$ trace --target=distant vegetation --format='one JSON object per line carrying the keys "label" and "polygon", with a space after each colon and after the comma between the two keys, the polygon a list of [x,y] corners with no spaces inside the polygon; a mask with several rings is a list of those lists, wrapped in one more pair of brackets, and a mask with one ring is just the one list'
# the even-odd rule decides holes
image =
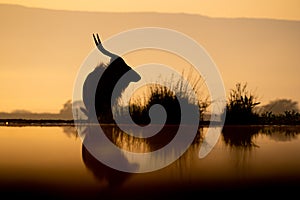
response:
{"label": "distant vegetation", "polygon": [[26,110],[17,110],[10,112],[0,112],[0,119],[4,119],[2,121],[6,119],[17,119],[17,121],[24,120],[69,120],[73,120],[72,108],[72,104],[71,100],[68,100],[62,105],[63,107],[59,112],[55,113],[49,113],[45,112],[41,113],[37,113]]}
{"label": "distant vegetation", "polygon": [[292,111],[299,112],[298,104],[299,103],[290,99],[277,99],[271,101],[267,104],[258,108],[257,110],[259,113],[270,112],[271,112],[276,115],[285,113],[287,111]]}
{"label": "distant vegetation", "polygon": [[300,114],[297,106],[297,102],[287,99],[281,99],[273,101],[266,105],[259,108],[258,105],[261,103],[257,101],[257,97],[252,93],[248,91],[247,87],[247,83],[243,84],[237,83],[235,88],[231,90],[227,104],[226,109],[226,115],[225,124],[239,124],[246,125],[244,124],[253,125],[265,124],[286,125],[293,125],[300,124]]}
{"label": "distant vegetation", "polygon": [[270,112],[266,112],[260,115],[260,124],[265,124],[284,125],[300,125],[300,113],[294,110],[290,111],[288,110],[283,113],[275,114],[271,111]]}

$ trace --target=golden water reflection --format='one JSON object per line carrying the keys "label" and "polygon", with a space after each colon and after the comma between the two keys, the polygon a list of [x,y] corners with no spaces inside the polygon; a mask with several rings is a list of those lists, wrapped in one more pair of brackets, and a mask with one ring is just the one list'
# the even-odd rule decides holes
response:
{"label": "golden water reflection", "polygon": [[[84,196],[97,197],[106,195],[115,197],[145,194],[156,196],[163,191],[167,194],[176,194],[181,191],[197,192],[224,191],[229,191],[257,189],[269,191],[280,187],[285,190],[300,187],[300,160],[298,154],[300,150],[300,141],[299,137],[300,127],[278,127],[274,126],[262,127],[225,127],[222,134],[213,150],[203,159],[197,158],[201,146],[202,136],[207,131],[207,127],[201,127],[197,136],[191,146],[180,158],[170,165],[160,170],[142,174],[134,174],[122,172],[112,169],[96,160],[85,148],[74,127],[0,127],[0,178],[1,191],[23,190],[35,195],[36,190],[43,191],[45,195],[74,196]],[[127,135],[116,133],[113,139],[119,147],[132,151],[143,152],[151,151],[151,144],[138,142]],[[155,158],[154,162],[164,162],[164,155]]]}

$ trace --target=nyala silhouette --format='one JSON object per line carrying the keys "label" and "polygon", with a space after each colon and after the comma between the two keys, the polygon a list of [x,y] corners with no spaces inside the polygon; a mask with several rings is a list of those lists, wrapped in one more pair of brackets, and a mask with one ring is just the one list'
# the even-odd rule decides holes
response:
{"label": "nyala silhouette", "polygon": [[[86,108],[87,114],[91,113],[94,110],[98,119],[99,123],[115,123],[113,118],[111,106],[111,102],[115,102],[119,98],[126,87],[132,82],[136,82],[141,79],[140,75],[136,72],[129,66],[125,62],[121,57],[114,54],[106,50],[103,46],[100,39],[98,34],[95,36],[93,33],[94,40],[97,47],[100,52],[110,57],[110,64],[106,65],[102,63],[94,69],[94,71],[89,74],[84,83],[83,90],[83,100]],[[117,93],[115,99],[112,99],[112,94],[115,87],[120,78],[128,71],[128,75],[121,89]],[[95,83],[97,86],[95,90]],[[103,75],[100,77],[101,73]]]}

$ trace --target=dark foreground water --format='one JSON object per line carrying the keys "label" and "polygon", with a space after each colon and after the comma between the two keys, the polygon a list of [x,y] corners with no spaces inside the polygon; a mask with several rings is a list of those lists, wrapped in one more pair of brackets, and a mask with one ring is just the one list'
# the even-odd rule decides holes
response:
{"label": "dark foreground water", "polygon": [[[198,199],[219,196],[223,198],[231,198],[242,199],[246,198],[275,197],[281,196],[286,198],[294,196],[299,199],[300,193],[300,127],[294,126],[245,126],[225,127],[217,144],[211,152],[204,159],[199,159],[198,155],[201,144],[201,137],[197,137],[185,154],[172,164],[160,170],[142,174],[133,174],[116,171],[98,162],[82,148],[81,138],[77,137],[75,128],[70,126],[50,127],[31,126],[27,127],[9,127],[1,126],[0,131],[0,187],[1,197],[33,198],[74,199],[159,199]],[[128,149],[131,144],[132,140],[124,141],[120,139],[122,145],[125,141]],[[154,162],[161,162],[164,157],[157,157]],[[199,131],[200,136],[205,133],[206,127]]]}

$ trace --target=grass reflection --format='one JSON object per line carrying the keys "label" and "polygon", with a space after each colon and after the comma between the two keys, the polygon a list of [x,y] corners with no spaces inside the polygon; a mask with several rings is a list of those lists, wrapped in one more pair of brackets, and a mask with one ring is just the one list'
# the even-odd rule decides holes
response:
{"label": "grass reflection", "polygon": [[254,127],[248,126],[224,126],[222,133],[222,138],[226,145],[233,147],[238,147],[249,148],[256,147],[258,146],[254,143],[253,138],[258,135],[258,134],[261,129],[261,127],[257,126],[252,126]]}
{"label": "grass reflection", "polygon": [[271,139],[278,141],[290,141],[294,139],[297,139],[297,137],[300,132],[299,126],[259,126],[230,126],[228,125],[223,127],[222,136],[222,138],[226,145],[233,147],[238,147],[247,148],[249,149],[253,147],[257,147],[259,146],[255,144],[254,139],[260,134],[266,135]]}

